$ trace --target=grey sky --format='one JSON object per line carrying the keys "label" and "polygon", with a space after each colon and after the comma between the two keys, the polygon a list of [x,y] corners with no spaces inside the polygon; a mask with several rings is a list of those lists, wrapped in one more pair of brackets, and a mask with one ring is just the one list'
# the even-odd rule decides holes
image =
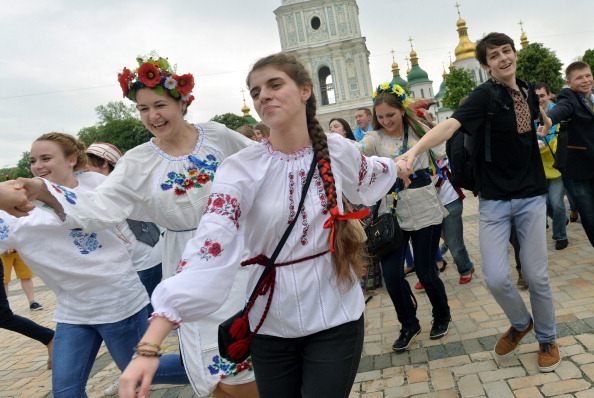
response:
{"label": "grey sky", "polygon": [[[239,113],[243,105],[241,89],[245,87],[245,74],[257,58],[281,50],[274,10],[282,4],[280,0],[163,1],[145,0],[0,0],[1,13],[0,70],[3,80],[0,96],[0,167],[16,164],[23,151],[29,150],[32,141],[40,135],[52,131],[76,134],[81,128],[94,125],[97,121],[94,107],[123,98],[115,76],[123,67],[135,67],[135,57],[155,50],[178,66],[178,72],[194,74],[196,82],[194,93],[196,100],[189,109],[187,119],[196,122],[209,120],[214,115],[229,112]],[[436,91],[442,79],[442,63],[448,64],[448,53],[453,53],[458,41],[456,29],[457,14],[454,0],[399,1],[395,0],[359,0],[360,24],[369,49],[373,84],[377,85],[391,79],[392,48],[396,51],[396,60],[404,76],[406,68],[405,58],[410,51],[409,36],[414,39],[413,44],[421,67],[427,71]],[[540,42],[553,50],[566,65],[594,46],[594,30],[589,23],[594,12],[594,0],[566,0],[562,2],[549,0],[503,0],[497,1],[458,0],[462,17],[466,20],[470,39],[476,41],[488,32],[499,31],[510,34],[519,48],[520,27],[518,23],[521,19],[530,42]],[[252,101],[246,97],[247,105],[253,109]]]}

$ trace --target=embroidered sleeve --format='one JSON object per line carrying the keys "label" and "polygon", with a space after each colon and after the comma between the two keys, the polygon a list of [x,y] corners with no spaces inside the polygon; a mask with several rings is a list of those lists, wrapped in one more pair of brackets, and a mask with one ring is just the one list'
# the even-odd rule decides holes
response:
{"label": "embroidered sleeve", "polygon": [[208,200],[207,206],[204,213],[205,214],[213,213],[228,218],[238,230],[239,228],[239,220],[241,213],[239,202],[236,198],[224,193],[211,193]]}
{"label": "embroidered sleeve", "polygon": [[0,241],[7,241],[10,236],[10,228],[3,218],[0,218]]}

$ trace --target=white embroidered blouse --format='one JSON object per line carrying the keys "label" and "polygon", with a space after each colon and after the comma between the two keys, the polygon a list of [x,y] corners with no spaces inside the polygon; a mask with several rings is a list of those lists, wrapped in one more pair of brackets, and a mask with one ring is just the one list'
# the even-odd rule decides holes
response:
{"label": "white embroidered blouse", "polygon": [[[175,322],[197,320],[214,311],[224,303],[230,289],[230,283],[237,271],[245,243],[252,255],[262,254],[270,256],[291,220],[295,217],[302,190],[313,156],[311,145],[295,153],[289,154],[274,151],[268,142],[245,149],[224,161],[218,171],[206,209],[195,236],[187,245],[178,268],[181,273],[160,283],[153,295],[153,305],[156,312]],[[297,337],[311,334],[360,318],[364,308],[362,292],[358,283],[348,287],[338,286],[331,262],[331,254],[327,253],[313,259],[276,268],[276,285],[270,311],[259,333],[284,337]],[[362,156],[355,146],[336,134],[328,134],[328,143],[340,210],[342,215],[341,192],[353,203],[372,205],[395,183],[396,167],[391,159]],[[304,209],[276,262],[282,263],[303,258],[328,251],[330,230],[322,226],[330,215],[326,208],[326,196],[317,168],[304,203]],[[250,314],[250,324],[257,324],[264,309],[267,297],[259,297]],[[264,267],[259,265],[251,265],[246,296],[250,294]]]}
{"label": "white embroidered blouse", "polygon": [[[114,229],[103,230],[95,233],[86,233],[78,229],[64,228],[52,210],[46,206],[35,207],[28,217],[15,218],[0,210],[0,251],[9,248],[16,248],[26,264],[35,272],[56,295],[58,303],[53,319],[56,322],[75,324],[98,324],[118,322],[136,313],[148,304],[148,296],[133,267],[127,250]],[[83,173],[77,176],[78,184],[76,188],[65,191],[55,184],[48,183],[49,188],[61,194],[67,192],[66,200],[75,203],[79,196],[95,188],[104,180],[105,176],[95,173]]]}

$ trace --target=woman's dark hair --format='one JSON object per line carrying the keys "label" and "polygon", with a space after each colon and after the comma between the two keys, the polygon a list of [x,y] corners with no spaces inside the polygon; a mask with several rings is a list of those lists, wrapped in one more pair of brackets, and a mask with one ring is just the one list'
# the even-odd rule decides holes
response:
{"label": "woman's dark hair", "polygon": [[114,166],[108,162],[104,159],[96,155],[91,153],[87,153],[87,157],[88,161],[87,163],[94,167],[99,168],[103,167],[106,163],[108,167],[108,173],[110,173],[114,170]]}
{"label": "woman's dark hair", "polygon": [[[308,130],[317,163],[319,174],[322,179],[327,200],[327,210],[337,207],[337,194],[331,166],[331,159],[329,153],[326,134],[316,117],[317,104],[313,89],[313,82],[307,70],[294,56],[282,53],[277,53],[258,60],[253,66],[247,77],[246,82],[249,89],[251,73],[266,66],[271,66],[285,73],[300,87],[308,86],[312,88],[311,94],[305,105],[306,109],[306,117]],[[356,238],[357,234],[348,220],[335,220],[334,251],[332,255],[333,264],[339,284],[345,283],[352,286],[356,281],[356,276],[360,276],[364,265],[363,261],[364,255],[364,244]]]}
{"label": "woman's dark hair", "polygon": [[337,121],[342,125],[345,132],[345,134],[346,138],[352,140],[356,140],[349,124],[345,119],[339,118],[332,118],[329,123],[329,126],[333,121]]}

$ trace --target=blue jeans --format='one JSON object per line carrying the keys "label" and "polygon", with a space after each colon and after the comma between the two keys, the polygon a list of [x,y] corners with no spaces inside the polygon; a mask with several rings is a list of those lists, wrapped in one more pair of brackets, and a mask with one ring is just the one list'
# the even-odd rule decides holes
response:
{"label": "blue jeans", "polygon": [[567,218],[564,200],[565,187],[562,178],[558,177],[553,179],[547,179],[548,188],[547,201],[547,216],[552,219],[552,238],[555,240],[567,240],[566,228]]}
{"label": "blue jeans", "polygon": [[[119,369],[123,371],[130,361],[133,354],[133,348],[141,339],[148,326],[147,317],[147,309],[143,307],[141,311],[119,322],[104,324],[82,325],[63,323],[57,323],[53,352],[52,391],[55,398],[87,397],[85,389],[94,362],[102,342],[105,341],[108,350]],[[188,379],[180,360],[179,355],[168,355],[162,357],[156,374],[153,380],[153,384],[189,384]]]}
{"label": "blue jeans", "polygon": [[564,177],[563,181],[566,189],[575,202],[584,230],[592,246],[594,246],[594,178],[584,180],[580,179],[575,179]]}
{"label": "blue jeans", "polygon": [[419,326],[419,321],[416,315],[416,301],[408,282],[404,277],[405,249],[411,239],[416,273],[433,307],[432,315],[435,320],[449,320],[451,317],[444,285],[440,278],[436,263],[436,254],[438,250],[440,235],[441,225],[434,225],[415,231],[409,231],[403,230],[403,244],[391,253],[381,262],[382,270],[387,289],[396,311],[398,319],[402,326],[402,330],[410,330]]}
{"label": "blue jeans", "polygon": [[364,333],[364,319],[362,314],[359,320],[350,322],[306,336],[295,338],[286,338],[257,334],[251,342],[251,353],[258,391],[261,398],[314,398],[318,397],[331,398],[348,398],[356,375],[362,352]]}
{"label": "blue jeans", "polygon": [[445,206],[449,213],[449,215],[442,220],[442,230],[445,242],[449,249],[453,259],[461,276],[465,276],[469,274],[474,267],[474,266],[470,259],[464,242],[462,216],[463,208],[463,203],[461,198],[459,198]]}
{"label": "blue jeans", "polygon": [[514,327],[518,330],[526,330],[532,317],[525,304],[510,278],[508,247],[512,223],[514,223],[520,248],[519,254],[522,265],[522,274],[528,283],[535,331],[537,341],[541,343],[555,341],[556,337],[555,312],[551,287],[547,270],[548,256],[546,241],[546,200],[545,195],[535,197],[509,200],[488,200],[480,199],[479,205],[480,221],[479,241],[483,265],[482,269],[487,287]]}
{"label": "blue jeans", "polygon": [[[139,271],[137,273],[150,298],[153,292],[156,287],[160,282],[162,278],[162,265],[160,262],[159,264],[151,268],[145,270]],[[153,308],[149,302],[147,309],[148,309],[148,314],[152,314]]]}

